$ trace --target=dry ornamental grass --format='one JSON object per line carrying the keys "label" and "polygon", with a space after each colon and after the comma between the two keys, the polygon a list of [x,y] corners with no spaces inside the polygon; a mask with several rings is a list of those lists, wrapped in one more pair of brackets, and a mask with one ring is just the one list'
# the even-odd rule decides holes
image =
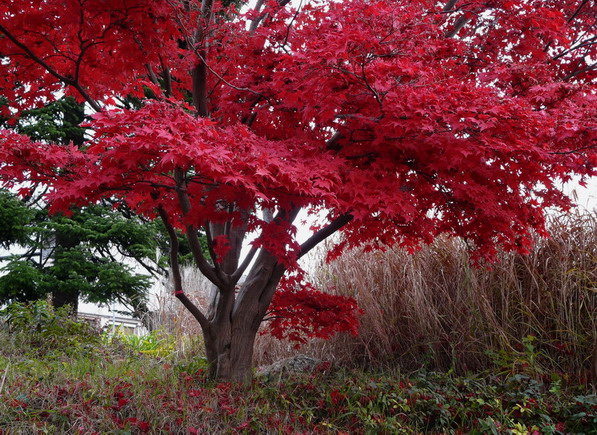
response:
{"label": "dry ornamental grass", "polygon": [[[459,373],[489,369],[536,374],[558,373],[562,376],[584,382],[597,379],[597,214],[585,212],[552,218],[549,224],[551,239],[536,239],[532,252],[527,256],[511,253],[501,253],[500,262],[489,267],[473,268],[464,244],[459,239],[440,239],[411,256],[399,248],[367,253],[355,249],[328,265],[321,263],[313,274],[317,286],[330,292],[354,297],[364,312],[358,337],[343,335],[326,342],[311,342],[302,351],[324,359],[350,365],[358,364],[366,367],[414,369],[424,366],[430,369],[453,370]],[[277,343],[266,337],[260,337],[256,354],[261,363],[278,359],[293,351],[289,343]]]}

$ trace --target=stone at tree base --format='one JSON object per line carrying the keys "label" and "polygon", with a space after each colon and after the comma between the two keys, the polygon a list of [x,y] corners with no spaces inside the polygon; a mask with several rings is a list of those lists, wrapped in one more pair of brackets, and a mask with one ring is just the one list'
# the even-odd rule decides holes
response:
{"label": "stone at tree base", "polygon": [[289,375],[297,373],[312,373],[323,361],[303,354],[299,354],[294,356],[278,361],[270,365],[259,367],[256,374],[267,378],[271,378],[274,376],[281,376],[285,374]]}

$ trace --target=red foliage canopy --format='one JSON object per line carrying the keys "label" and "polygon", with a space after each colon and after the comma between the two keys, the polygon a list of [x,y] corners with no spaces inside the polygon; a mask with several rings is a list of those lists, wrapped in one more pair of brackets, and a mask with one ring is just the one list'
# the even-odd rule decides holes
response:
{"label": "red foliage canopy", "polygon": [[[468,239],[477,259],[493,259],[498,246],[525,252],[533,229],[544,234],[544,208],[570,206],[559,189],[562,181],[595,174],[597,111],[595,87],[597,75],[596,3],[590,0],[453,0],[347,0],[339,2],[312,1],[293,6],[286,1],[258,2],[256,9],[246,12],[194,0],[0,0],[0,88],[8,103],[3,109],[8,117],[56,98],[64,88],[97,112],[88,126],[95,132],[85,149],[37,143],[6,130],[0,134],[1,174],[8,183],[36,180],[52,187],[48,197],[56,211],[108,197],[117,198],[141,215],[154,218],[164,210],[173,225],[186,230],[203,226],[207,222],[244,226],[261,234],[253,244],[276,256],[287,269],[296,265],[297,259],[339,228],[345,233],[335,253],[348,246],[400,245],[411,250],[443,233]],[[301,246],[296,240],[292,219],[283,219],[302,209],[324,210],[328,220]],[[132,109],[120,99],[126,95],[144,99],[141,107]],[[217,256],[226,256],[226,241],[214,234]],[[265,219],[258,210],[275,209],[278,219]]]}

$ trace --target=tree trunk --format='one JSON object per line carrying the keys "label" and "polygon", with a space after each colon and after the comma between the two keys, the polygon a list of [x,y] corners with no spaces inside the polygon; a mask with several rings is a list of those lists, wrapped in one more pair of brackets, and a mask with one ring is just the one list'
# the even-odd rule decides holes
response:
{"label": "tree trunk", "polygon": [[270,253],[262,252],[258,257],[248,276],[236,294],[234,289],[226,290],[220,290],[209,317],[210,323],[208,329],[203,331],[207,358],[210,366],[209,373],[212,378],[222,380],[248,382],[252,377],[252,369],[253,349],[257,333],[266,313],[276,288],[284,273],[284,269]]}
{"label": "tree trunk", "polygon": [[[77,289],[73,289],[63,283],[68,282],[68,271],[62,271],[62,273],[56,275],[57,278],[62,280],[62,284],[52,289],[52,305],[56,308],[60,308],[68,305],[72,314],[76,317],[78,310],[78,304],[80,293]],[[76,246],[80,243],[77,237],[74,237],[66,232],[57,230],[55,234],[55,244],[54,263],[58,262],[68,251]]]}
{"label": "tree trunk", "polygon": [[226,336],[218,333],[217,329],[214,329],[212,334],[205,336],[205,345],[207,357],[209,365],[209,378],[227,381],[249,382],[252,377],[252,366],[253,348],[257,331],[244,330],[237,328],[231,328],[232,333]]}
{"label": "tree trunk", "polygon": [[60,308],[68,305],[70,308],[70,312],[75,316],[77,315],[78,309],[79,292],[69,292],[59,289],[55,289],[57,290],[52,291],[52,306],[55,308]]}
{"label": "tree trunk", "polygon": [[[263,248],[252,248],[241,264],[239,258],[247,226],[246,211],[240,211],[240,224],[230,221],[224,224],[215,224],[208,222],[204,225],[211,264],[207,261],[198,239],[197,229],[192,225],[186,225],[186,237],[189,242],[195,263],[204,276],[215,286],[206,315],[186,296],[183,286],[178,257],[180,247],[177,233],[166,211],[162,207],[158,207],[158,211],[170,238],[170,257],[174,294],[183,304],[200,324],[203,334],[210,375],[214,379],[245,382],[251,379],[253,347],[258,330],[266,314],[276,288],[286,270],[284,266],[278,262],[276,257]],[[192,209],[182,171],[176,171],[175,176],[177,193],[184,216]],[[214,244],[218,237],[223,235],[227,237],[229,249],[223,259],[218,258]],[[279,219],[291,223],[297,216],[300,208],[296,207],[289,211],[281,210],[274,219]],[[246,280],[242,281],[243,274],[252,263]],[[234,207],[229,207],[229,214],[234,211]]]}

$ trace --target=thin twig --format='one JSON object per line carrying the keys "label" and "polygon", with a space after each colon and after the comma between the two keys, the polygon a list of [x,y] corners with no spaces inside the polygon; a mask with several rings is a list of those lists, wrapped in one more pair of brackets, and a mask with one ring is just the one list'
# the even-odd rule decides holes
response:
{"label": "thin twig", "polygon": [[6,377],[7,379],[7,375],[10,365],[10,361],[9,361],[5,370],[3,376],[2,380],[0,384],[0,394],[2,393],[3,387],[5,383]]}

